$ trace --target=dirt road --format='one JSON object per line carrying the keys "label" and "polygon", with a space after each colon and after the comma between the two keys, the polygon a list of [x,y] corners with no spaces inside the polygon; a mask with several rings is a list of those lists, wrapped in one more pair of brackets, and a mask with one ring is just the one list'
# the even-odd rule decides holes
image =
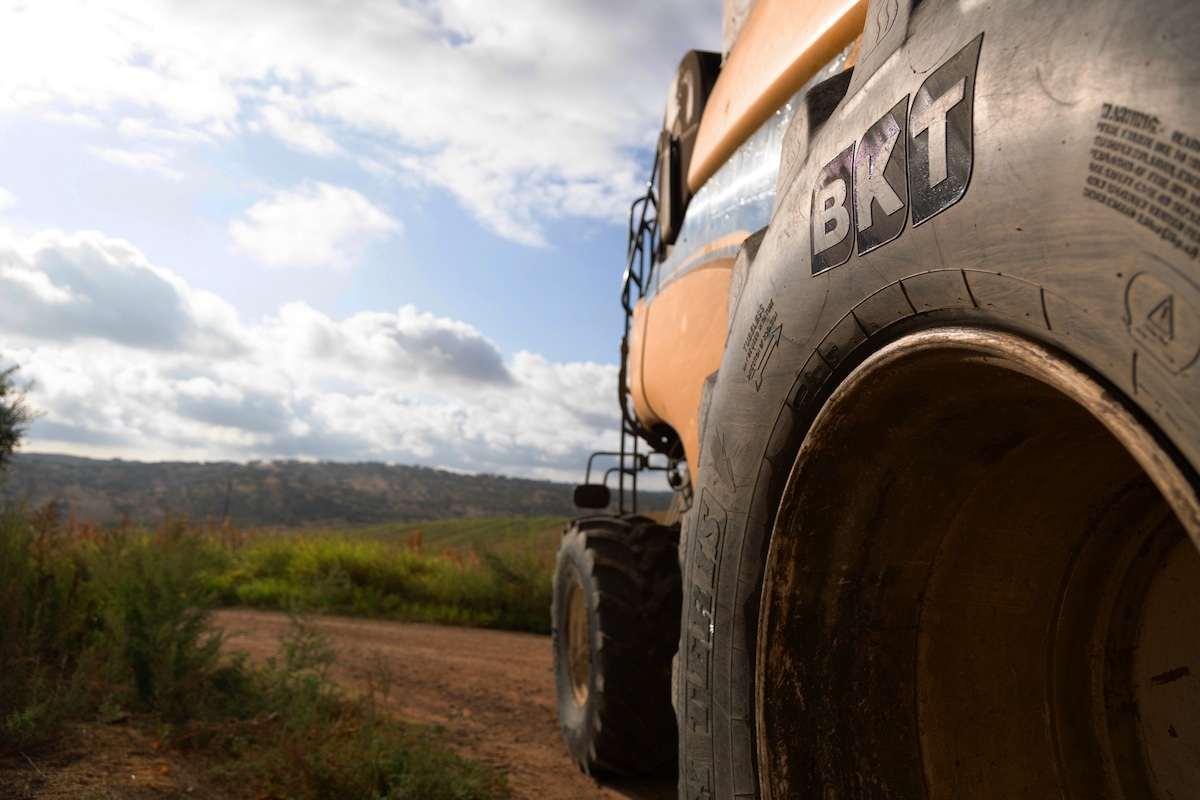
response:
{"label": "dirt road", "polygon": [[[673,775],[661,775],[658,780],[613,782],[602,786],[578,771],[561,740],[555,707],[551,651],[548,637],[498,631],[330,617],[315,620],[337,649],[336,676],[349,687],[364,687],[371,675],[390,674],[392,685],[388,701],[402,718],[445,726],[452,743],[464,753],[506,773],[515,797],[530,800],[667,800],[676,796]],[[284,614],[234,609],[219,612],[216,622],[231,634],[227,649],[247,651],[254,660],[273,655],[290,622]]]}

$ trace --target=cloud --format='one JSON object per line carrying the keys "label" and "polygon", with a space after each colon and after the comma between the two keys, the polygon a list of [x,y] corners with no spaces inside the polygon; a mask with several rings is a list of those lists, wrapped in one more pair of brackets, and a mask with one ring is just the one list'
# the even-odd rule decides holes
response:
{"label": "cloud", "polygon": [[250,207],[242,218],[230,223],[229,230],[238,248],[270,267],[292,267],[331,266],[345,268],[353,266],[367,245],[402,229],[402,225],[353,189],[318,182],[304,185],[293,191],[280,191]]}
{"label": "cloud", "polygon": [[263,121],[266,128],[284,142],[303,152],[324,156],[340,152],[340,148],[334,140],[317,125],[294,118],[278,106],[266,106],[261,109]]}
{"label": "cloud", "polygon": [[81,112],[65,113],[51,111],[44,114],[44,117],[49,121],[81,127],[89,129],[99,129],[103,127],[102,123],[93,116]]}
{"label": "cloud", "polygon": [[128,346],[159,350],[187,347],[225,355],[239,349],[233,322],[237,316],[233,308],[210,293],[193,290],[175,275],[151,265],[140,251],[127,242],[86,231],[68,235],[54,229],[23,238],[8,229],[0,228],[0,329],[12,336],[29,336],[67,343],[87,339],[102,339]]}
{"label": "cloud", "polygon": [[0,187],[0,211],[6,210],[16,205],[16,199],[12,192],[4,188]]}
{"label": "cloud", "polygon": [[94,232],[45,231],[28,237],[0,227],[0,319],[5,363],[20,363],[23,377],[36,382],[29,399],[46,414],[28,431],[29,450],[148,460],[247,460],[286,457],[421,463],[471,471],[575,480],[590,451],[613,448],[619,423],[615,402],[616,366],[590,363],[554,363],[535,353],[521,352],[506,361],[492,341],[472,325],[405,306],[394,312],[359,312],[338,321],[298,301],[256,323],[244,323],[226,302],[154,264],[129,243]]}
{"label": "cloud", "polygon": [[363,379],[367,375],[388,375],[394,380],[445,379],[468,384],[510,385],[512,380],[496,345],[467,323],[418,312],[412,305],[401,307],[397,313],[359,312],[338,323],[300,301],[284,305],[278,317],[266,319],[260,329],[261,335],[282,358],[294,359],[296,364],[320,365],[325,378],[349,382]]}
{"label": "cloud", "polygon": [[255,126],[301,152],[326,157],[345,157],[383,176],[390,167],[449,192],[482,224],[502,236],[529,244],[545,244],[545,224],[563,216],[617,220],[642,186],[670,75],[687,48],[719,46],[721,3],[670,0],[649,4],[631,0],[511,0],[365,0],[157,2],[146,0],[43,0],[0,15],[0,113],[49,108],[56,114],[95,116],[132,106],[165,120],[163,126],[227,139]]}
{"label": "cloud", "polygon": [[56,285],[46,272],[36,269],[31,269],[8,263],[0,264],[0,282],[10,294],[11,298],[21,302],[31,300],[43,307],[67,304],[75,298],[69,286]]}
{"label": "cloud", "polygon": [[132,138],[150,137],[165,140],[187,143],[213,143],[213,137],[205,132],[187,127],[163,128],[152,124],[149,120],[137,118],[122,118],[118,125],[118,131],[120,135]]}
{"label": "cloud", "polygon": [[285,431],[290,413],[285,403],[278,397],[237,391],[225,396],[216,395],[196,396],[182,391],[176,400],[176,410],[183,417],[227,429],[242,430],[252,434],[277,434]]}
{"label": "cloud", "polygon": [[182,177],[181,173],[166,166],[167,156],[157,152],[143,151],[138,152],[115,148],[104,148],[88,145],[87,150],[101,159],[107,162],[141,171],[155,172],[173,180],[178,180]]}

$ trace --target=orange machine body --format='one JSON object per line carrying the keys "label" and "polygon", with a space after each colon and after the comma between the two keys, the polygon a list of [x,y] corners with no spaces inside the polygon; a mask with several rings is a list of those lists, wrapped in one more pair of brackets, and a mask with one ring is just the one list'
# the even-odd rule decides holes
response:
{"label": "orange machine body", "polygon": [[[757,0],[729,53],[705,106],[686,178],[691,197],[679,236],[654,265],[645,294],[634,308],[629,337],[628,385],[635,413],[646,427],[664,424],[676,431],[689,464],[698,456],[698,411],[705,379],[718,369],[726,346],[730,279],[738,248],[748,235],[768,224],[773,204],[783,136],[800,99],[810,86],[848,67],[853,62],[853,45],[862,30],[866,0]],[[799,40],[782,33],[799,29],[808,32]]]}

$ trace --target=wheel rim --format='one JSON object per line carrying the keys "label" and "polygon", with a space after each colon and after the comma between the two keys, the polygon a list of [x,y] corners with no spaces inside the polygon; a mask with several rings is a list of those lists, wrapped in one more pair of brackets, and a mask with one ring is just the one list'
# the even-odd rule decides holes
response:
{"label": "wheel rim", "polygon": [[908,797],[1187,797],[1200,769],[1200,514],[1193,489],[1155,438],[1109,393],[1062,357],[1019,337],[981,330],[955,329],[914,334],[874,355],[843,383],[815,422],[792,471],[772,537],[761,608],[757,666],[759,755],[765,795],[780,797],[819,784],[856,796],[877,794],[880,784]]}
{"label": "wheel rim", "polygon": [[586,603],[581,586],[577,583],[572,586],[568,601],[567,616],[567,662],[571,691],[576,703],[581,706],[585,705],[589,694],[591,663],[589,627]]}

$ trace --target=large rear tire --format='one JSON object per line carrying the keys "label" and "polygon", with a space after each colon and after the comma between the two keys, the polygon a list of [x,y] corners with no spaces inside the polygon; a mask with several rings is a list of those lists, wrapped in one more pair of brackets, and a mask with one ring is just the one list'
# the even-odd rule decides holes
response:
{"label": "large rear tire", "polygon": [[[1200,683],[1191,672],[1200,661],[1200,555],[1159,487],[1187,485],[1139,420],[1070,361],[1011,333],[954,328],[914,333],[890,344],[854,371],[823,407],[795,461],[770,538],[759,621],[756,675],[760,776],[765,796],[980,798],[1185,798],[1200,792]],[[828,487],[841,487],[835,502],[829,502]]]}
{"label": "large rear tire", "polygon": [[676,754],[677,728],[671,701],[672,662],[678,640],[681,598],[678,552],[678,526],[666,527],[644,517],[593,517],[574,521],[564,532],[557,560],[551,614],[557,702],[563,735],[572,757],[584,773],[632,776],[646,773],[670,760]]}
{"label": "large rear tire", "polygon": [[868,48],[844,101],[823,124],[798,110],[770,226],[735,292],[727,349],[705,409],[693,508],[685,522],[685,604],[679,651],[680,796],[684,798],[885,797],[1194,798],[1200,763],[1200,333],[1200,189],[1200,58],[1200,6],[1165,1],[989,4],[927,0],[871,3],[868,30],[900,29],[891,58]]}

